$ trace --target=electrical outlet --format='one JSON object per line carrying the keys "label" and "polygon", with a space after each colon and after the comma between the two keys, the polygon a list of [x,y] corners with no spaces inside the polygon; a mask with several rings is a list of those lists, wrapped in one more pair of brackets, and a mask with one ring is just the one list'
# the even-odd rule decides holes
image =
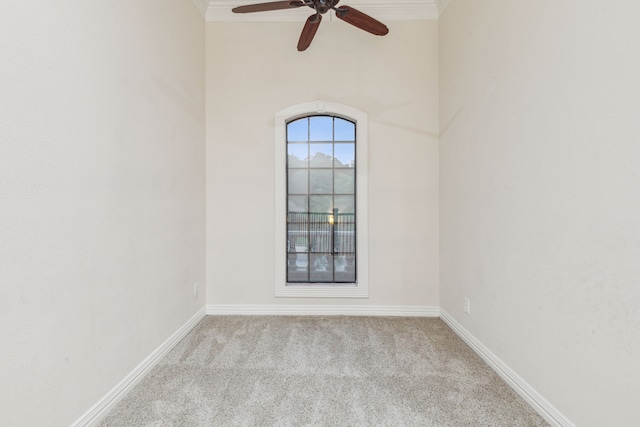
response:
{"label": "electrical outlet", "polygon": [[196,281],[193,285],[193,295],[194,299],[196,299],[198,298],[199,290],[199,283],[197,282]]}
{"label": "electrical outlet", "polygon": [[464,309],[463,307],[464,312],[468,315],[470,315],[470,301],[468,298],[464,298]]}

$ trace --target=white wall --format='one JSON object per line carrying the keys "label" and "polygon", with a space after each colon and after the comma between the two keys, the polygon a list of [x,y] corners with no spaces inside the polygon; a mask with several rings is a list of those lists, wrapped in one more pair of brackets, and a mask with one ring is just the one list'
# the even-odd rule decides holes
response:
{"label": "white wall", "polygon": [[[438,22],[389,22],[390,34],[385,37],[376,37],[341,22],[324,20],[310,48],[303,53],[297,52],[296,46],[303,23],[207,23],[207,304],[336,304],[438,306],[438,36]],[[319,99],[345,104],[365,112],[369,121],[369,299],[356,300],[326,299],[275,299],[274,294],[274,114],[286,107]]]}
{"label": "white wall", "polygon": [[3,0],[0,20],[0,240],[0,426],[63,426],[76,420],[204,305],[204,297],[196,301],[192,295],[192,282],[204,283],[205,176],[204,151],[204,21],[190,0],[158,0],[93,2],[81,0],[31,2]]}
{"label": "white wall", "polygon": [[[640,413],[640,310],[640,95],[639,2],[632,0],[602,3],[569,0],[557,2],[452,0],[440,20],[441,132],[441,304],[444,309],[578,426],[636,426]],[[463,297],[471,298],[471,316],[462,313]]]}

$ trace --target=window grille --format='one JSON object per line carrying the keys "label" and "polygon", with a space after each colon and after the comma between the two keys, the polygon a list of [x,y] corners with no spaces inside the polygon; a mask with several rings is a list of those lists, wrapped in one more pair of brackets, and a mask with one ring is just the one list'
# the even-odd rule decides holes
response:
{"label": "window grille", "polygon": [[287,125],[287,283],[322,283],[351,284],[357,283],[356,232],[356,126],[354,122],[336,116],[315,115],[291,120]]}

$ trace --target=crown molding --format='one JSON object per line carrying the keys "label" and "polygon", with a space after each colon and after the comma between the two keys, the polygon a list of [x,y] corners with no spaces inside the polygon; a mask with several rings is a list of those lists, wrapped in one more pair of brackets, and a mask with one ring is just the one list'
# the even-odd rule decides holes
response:
{"label": "crown molding", "polygon": [[[344,2],[381,21],[422,20],[437,20],[449,0],[345,0]],[[194,2],[205,2],[207,6],[204,14],[207,22],[299,22],[306,19],[309,14],[309,9],[305,7],[287,10],[245,14],[234,14],[230,10],[237,6],[248,4],[264,2],[264,0],[194,0]],[[327,17],[331,20],[335,20],[334,12],[330,12]]]}

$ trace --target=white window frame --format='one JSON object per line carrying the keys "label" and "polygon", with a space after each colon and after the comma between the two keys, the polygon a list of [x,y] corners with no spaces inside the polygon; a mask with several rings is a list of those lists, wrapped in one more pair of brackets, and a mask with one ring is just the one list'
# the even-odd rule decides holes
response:
{"label": "white window frame", "polygon": [[[366,113],[344,104],[326,101],[313,101],[292,106],[275,113],[275,194],[275,297],[357,298],[369,298],[368,264],[368,254],[367,163],[367,132],[368,126]],[[357,284],[329,283],[313,284],[287,283],[286,278],[287,249],[286,244],[287,191],[286,182],[287,177],[286,160],[286,128],[287,122],[299,118],[320,114],[333,115],[356,122],[356,222],[357,232],[356,236]]]}

